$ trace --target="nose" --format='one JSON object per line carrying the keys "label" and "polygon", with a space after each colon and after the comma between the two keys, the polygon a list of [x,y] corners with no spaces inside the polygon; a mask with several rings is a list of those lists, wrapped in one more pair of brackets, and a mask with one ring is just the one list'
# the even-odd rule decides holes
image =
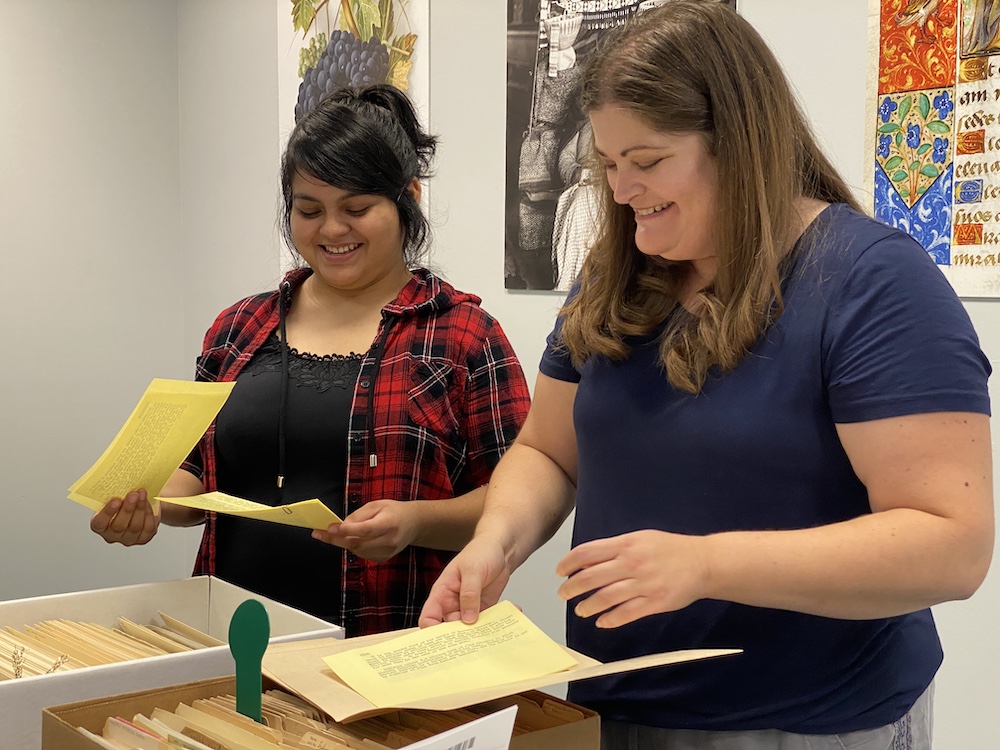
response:
{"label": "nose", "polygon": [[628,205],[635,197],[641,193],[642,187],[631,170],[620,168],[616,172],[608,174],[609,185],[612,191],[615,202],[621,205]]}
{"label": "nose", "polygon": [[348,224],[342,215],[337,211],[328,211],[325,215],[320,231],[323,236],[329,238],[336,238],[341,236],[349,230]]}

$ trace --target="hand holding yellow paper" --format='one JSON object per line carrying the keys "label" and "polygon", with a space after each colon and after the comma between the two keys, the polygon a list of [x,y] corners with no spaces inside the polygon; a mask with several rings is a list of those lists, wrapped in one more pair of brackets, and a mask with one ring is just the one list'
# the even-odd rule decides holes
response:
{"label": "hand holding yellow paper", "polygon": [[440,624],[382,643],[329,656],[322,659],[342,681],[377,707],[395,707],[408,705],[413,701],[510,683],[572,669],[578,662],[563,648],[549,638],[511,603],[504,601],[482,612],[477,622],[471,626],[460,621]]}
{"label": "hand holding yellow paper", "polygon": [[[95,511],[101,510],[111,497],[123,497],[129,492],[145,487],[150,498],[155,498],[171,476],[199,441],[227,399],[235,383],[212,383],[154,379],[115,438],[97,461],[69,490],[68,498]],[[150,500],[155,512],[156,503]]]}
{"label": "hand holding yellow paper", "polygon": [[160,500],[188,507],[311,529],[326,529],[332,524],[341,523],[341,519],[317,499],[273,507],[214,491],[193,497],[163,498],[157,496],[171,476],[193,449],[217,415],[236,383],[211,383],[154,379],[116,437],[95,464],[70,489],[68,498],[99,512],[112,497],[122,497],[137,489],[146,488],[154,512]]}

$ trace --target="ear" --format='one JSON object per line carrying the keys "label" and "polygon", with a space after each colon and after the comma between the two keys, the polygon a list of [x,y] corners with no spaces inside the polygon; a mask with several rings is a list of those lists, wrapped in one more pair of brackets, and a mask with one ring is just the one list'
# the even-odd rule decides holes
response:
{"label": "ear", "polygon": [[406,188],[411,194],[415,202],[419,205],[422,193],[422,187],[418,178],[414,178]]}

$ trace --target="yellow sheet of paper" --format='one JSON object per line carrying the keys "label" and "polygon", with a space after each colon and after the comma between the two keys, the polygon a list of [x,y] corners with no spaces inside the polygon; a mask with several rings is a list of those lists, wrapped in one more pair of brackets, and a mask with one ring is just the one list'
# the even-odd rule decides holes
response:
{"label": "yellow sheet of paper", "polygon": [[510,602],[504,601],[482,612],[476,623],[471,626],[460,621],[445,623],[394,639],[389,642],[335,654],[323,659],[336,676],[377,707],[396,707],[417,700],[498,685],[569,670],[577,666],[576,660],[547,636]]}
{"label": "yellow sheet of paper", "polygon": [[[235,383],[212,383],[154,379],[115,438],[97,461],[69,490],[68,498],[95,511],[100,511],[111,497],[120,497],[139,488],[145,488],[152,499],[159,494],[166,482],[199,441],[227,399]],[[157,506],[154,498],[151,502],[155,510]]]}
{"label": "yellow sheet of paper", "polygon": [[307,500],[280,506],[270,506],[243,499],[220,492],[211,492],[189,497],[162,497],[157,499],[161,501],[192,508],[287,525],[310,529],[326,529],[332,524],[342,523],[342,520],[318,499]]}

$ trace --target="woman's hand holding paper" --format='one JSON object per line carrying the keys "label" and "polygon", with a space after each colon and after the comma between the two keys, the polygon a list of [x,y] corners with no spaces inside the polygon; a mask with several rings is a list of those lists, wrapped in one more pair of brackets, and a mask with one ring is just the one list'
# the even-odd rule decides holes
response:
{"label": "woman's hand holding paper", "polygon": [[147,543],[156,534],[160,521],[160,514],[154,511],[148,499],[145,488],[129,493],[123,498],[113,498],[91,518],[90,528],[109,543],[119,543],[125,546],[141,545]]}
{"label": "woman's hand holding paper", "polygon": [[378,562],[383,562],[395,556],[408,546],[414,543],[419,531],[419,521],[416,504],[383,499],[367,503],[351,514],[340,524],[333,524],[326,530],[315,530],[312,538],[347,549],[360,557]]}

